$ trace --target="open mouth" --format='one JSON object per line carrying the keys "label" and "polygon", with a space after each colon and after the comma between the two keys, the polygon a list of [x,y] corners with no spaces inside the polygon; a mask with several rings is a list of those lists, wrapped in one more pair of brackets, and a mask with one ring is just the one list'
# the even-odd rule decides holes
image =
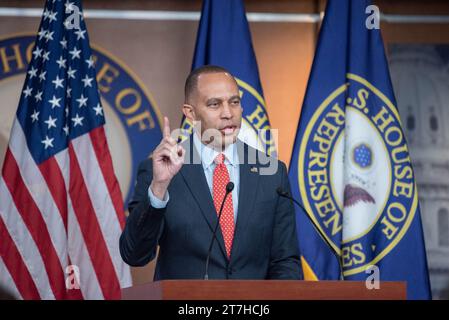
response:
{"label": "open mouth", "polygon": [[235,132],[236,128],[236,126],[232,126],[231,124],[231,126],[227,126],[220,129],[220,132],[222,132],[222,134],[227,135],[231,135]]}

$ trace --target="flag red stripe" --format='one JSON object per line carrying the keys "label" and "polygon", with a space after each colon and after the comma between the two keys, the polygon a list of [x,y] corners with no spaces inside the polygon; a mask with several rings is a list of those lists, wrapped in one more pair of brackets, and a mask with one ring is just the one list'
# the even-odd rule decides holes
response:
{"label": "flag red stripe", "polygon": [[114,173],[113,165],[112,160],[107,143],[104,129],[103,125],[93,130],[89,133],[90,135],[94,150],[100,167],[104,178],[116,212],[118,220],[123,231],[125,223],[124,206],[122,196],[119,184]]}
{"label": "flag red stripe", "polygon": [[0,233],[1,237],[0,246],[0,254],[3,258],[3,261],[9,272],[17,288],[23,299],[31,299],[35,300],[40,298],[39,292],[17,248],[6,227],[2,218],[0,216]]}
{"label": "flag red stripe", "polygon": [[[81,289],[74,289],[67,290],[67,295],[66,299],[71,300],[84,300],[83,293],[82,295]],[[70,257],[68,257],[68,264],[71,265],[72,263],[70,259]]]}
{"label": "flag red stripe", "polygon": [[61,299],[65,298],[66,291],[64,274],[57,254],[50,237],[47,226],[42,216],[40,211],[29,192],[23,180],[17,163],[9,148],[6,153],[3,170],[3,176],[5,183],[11,194],[16,207],[29,231],[43,259],[45,267],[53,293],[56,299]]}
{"label": "flag red stripe", "polygon": [[68,217],[67,200],[66,189],[63,175],[58,165],[56,160],[54,158],[50,158],[39,165],[38,166],[41,173],[47,184],[47,186],[59,211],[65,228],[66,234],[68,229],[67,222]]}
{"label": "flag red stripe", "polygon": [[74,211],[76,216],[87,248],[105,299],[120,299],[120,285],[110,256],[97,219],[84,179],[72,144],[70,143],[68,147],[70,163],[70,179],[69,194],[71,198]]}
{"label": "flag red stripe", "polygon": [[[67,195],[64,178],[60,168],[55,158],[50,158],[46,161],[45,161],[38,166],[44,178],[52,196],[55,203],[61,215],[62,220],[65,228],[66,234],[68,233],[68,227],[67,222],[68,218]],[[74,300],[82,300],[83,296],[80,289],[71,289],[67,291],[67,299]],[[69,255],[67,258],[67,265],[72,265]]]}

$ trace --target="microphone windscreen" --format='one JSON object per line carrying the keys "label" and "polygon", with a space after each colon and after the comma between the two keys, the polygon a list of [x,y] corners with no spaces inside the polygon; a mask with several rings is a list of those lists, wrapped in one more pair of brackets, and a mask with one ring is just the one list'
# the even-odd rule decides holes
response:
{"label": "microphone windscreen", "polygon": [[226,186],[226,192],[228,193],[232,192],[234,188],[234,184],[233,182],[229,182]]}

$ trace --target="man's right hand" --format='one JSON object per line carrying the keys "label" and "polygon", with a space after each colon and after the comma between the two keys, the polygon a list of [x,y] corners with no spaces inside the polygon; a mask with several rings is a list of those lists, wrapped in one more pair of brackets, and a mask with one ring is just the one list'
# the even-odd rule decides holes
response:
{"label": "man's right hand", "polygon": [[157,146],[152,155],[153,173],[153,179],[150,186],[151,190],[155,196],[161,200],[163,200],[171,180],[178,172],[182,166],[184,162],[185,151],[183,147],[177,144],[176,140],[171,137],[170,132],[169,120],[164,116],[163,138],[159,145]]}

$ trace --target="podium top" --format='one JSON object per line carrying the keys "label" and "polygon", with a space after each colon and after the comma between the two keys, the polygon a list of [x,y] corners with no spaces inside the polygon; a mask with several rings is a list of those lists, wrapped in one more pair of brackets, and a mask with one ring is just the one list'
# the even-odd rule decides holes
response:
{"label": "podium top", "polygon": [[273,280],[166,280],[153,282],[122,289],[122,300],[406,300],[406,282],[380,282],[378,289],[369,289],[365,282],[351,281],[307,281]]}

